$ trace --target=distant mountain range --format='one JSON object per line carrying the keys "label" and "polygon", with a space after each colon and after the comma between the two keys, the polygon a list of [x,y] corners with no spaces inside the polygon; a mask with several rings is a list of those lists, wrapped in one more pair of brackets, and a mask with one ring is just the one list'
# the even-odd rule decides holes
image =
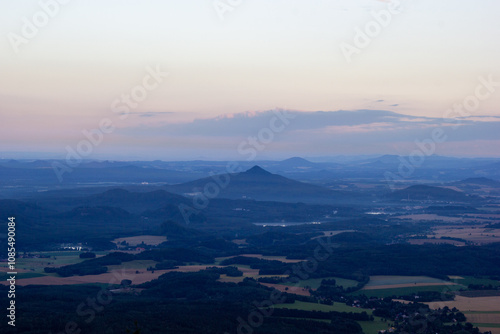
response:
{"label": "distant mountain range", "polygon": [[[222,174],[226,172],[227,161],[99,161],[87,160],[64,174],[60,183],[52,166],[54,162],[65,164],[64,160],[0,160],[0,194],[0,198],[21,198],[33,192],[79,187],[86,193],[97,193],[110,186],[114,187],[118,186],[135,191],[151,191],[167,184],[171,185],[199,180],[213,174]],[[386,172],[398,174],[401,166],[410,162],[408,157],[393,155],[385,155],[377,157],[342,158],[335,162],[314,162],[298,156],[279,161],[262,160],[256,161],[238,161],[237,164],[243,169],[249,169],[256,164],[268,172],[306,183],[323,185],[340,180],[372,180],[378,182],[385,179]],[[500,159],[479,159],[447,157],[432,155],[425,158],[422,165],[414,168],[410,174],[402,178],[406,180],[430,180],[439,183],[482,177],[500,180]]]}

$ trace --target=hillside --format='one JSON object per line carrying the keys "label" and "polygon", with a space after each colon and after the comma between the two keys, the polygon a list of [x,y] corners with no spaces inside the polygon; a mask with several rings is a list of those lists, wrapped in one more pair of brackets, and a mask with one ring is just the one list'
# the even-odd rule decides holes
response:
{"label": "hillside", "polygon": [[44,207],[50,208],[61,212],[68,211],[76,207],[83,206],[87,206],[91,207],[100,206],[118,207],[126,210],[131,213],[137,214],[147,210],[153,210],[158,209],[167,204],[172,204],[177,205],[181,203],[188,204],[190,201],[184,197],[177,194],[170,193],[164,190],[144,191],[131,191],[121,188],[116,188],[105,190],[102,188],[96,188],[96,191],[102,190],[95,194],[89,194],[83,193],[80,189],[63,191],[56,191],[44,194],[36,199],[36,203]]}
{"label": "hillside", "polygon": [[[231,174],[218,175],[219,179],[224,181],[229,180],[228,183],[216,188],[220,190],[217,196],[218,198],[241,199],[250,199],[272,201],[318,203],[329,203],[352,199],[354,194],[332,191],[323,187],[293,180],[287,178],[267,171],[258,166],[255,166],[244,172]],[[206,186],[215,184],[214,178],[209,177],[182,184],[167,186],[168,191],[180,194],[184,194],[203,193]],[[213,191],[210,187],[209,191]]]}

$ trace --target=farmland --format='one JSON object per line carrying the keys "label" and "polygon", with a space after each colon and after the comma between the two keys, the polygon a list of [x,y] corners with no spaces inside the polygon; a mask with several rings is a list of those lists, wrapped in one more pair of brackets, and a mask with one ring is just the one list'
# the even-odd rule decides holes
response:
{"label": "farmland", "polygon": [[[282,262],[287,263],[296,263],[301,261],[303,260],[292,259],[288,259],[284,256],[267,256],[260,254],[241,254],[238,256],[252,257],[260,259],[269,260],[273,260]],[[229,257],[225,257],[217,258],[215,262],[219,262],[226,259],[234,257],[235,256],[231,256]]]}
{"label": "farmland", "polygon": [[432,236],[436,238],[447,237],[456,238],[466,240],[472,242],[476,244],[486,244],[496,242],[500,242],[500,229],[496,229],[486,228],[483,226],[454,225],[453,225],[449,225],[445,226],[438,226],[433,228],[432,231],[433,231]]}
{"label": "farmland", "polygon": [[[84,261],[78,256],[82,253],[78,251],[53,251],[51,252],[32,252],[17,259],[16,267],[19,273],[23,271],[43,274],[43,269],[48,266],[57,267],[78,263]],[[6,264],[0,264],[0,271],[5,270],[7,268]],[[107,254],[107,252],[96,252],[97,257]]]}
{"label": "farmland", "polygon": [[[370,315],[372,314],[372,310],[358,308],[349,306],[345,304],[341,303],[335,303],[332,305],[328,305],[298,301],[296,301],[292,304],[277,304],[273,306],[276,308],[284,308],[301,310],[310,311],[315,311],[328,312],[332,311],[341,312],[347,312],[360,313],[365,312]],[[365,334],[377,334],[379,330],[387,329],[389,324],[381,319],[380,317],[374,317],[374,321],[358,321],[362,328]]]}
{"label": "farmland", "polygon": [[394,285],[409,284],[446,284],[446,281],[435,278],[424,276],[371,276],[368,284],[364,287],[385,287],[390,288]]}
{"label": "farmland", "polygon": [[357,286],[358,282],[353,280],[336,277],[324,277],[326,278],[317,279],[313,279],[301,280],[296,283],[290,283],[292,282],[285,283],[285,285],[294,286],[304,287],[308,287],[312,289],[316,289],[321,285],[321,281],[324,279],[335,279],[336,283],[336,286],[342,286],[346,288]]}
{"label": "farmland", "polygon": [[415,293],[426,291],[434,291],[441,292],[454,291],[466,288],[465,286],[456,283],[425,276],[371,276],[367,285],[363,289],[352,293],[355,295],[364,294],[368,297],[375,297],[379,298],[395,296],[409,295]]}
{"label": "farmland", "polygon": [[490,331],[494,334],[500,334],[500,296],[490,297],[476,297],[472,298],[460,296],[456,296],[454,301],[434,302],[427,303],[432,309],[441,308],[445,306],[451,308],[455,307],[461,310],[466,315],[467,319],[482,330],[485,331]]}

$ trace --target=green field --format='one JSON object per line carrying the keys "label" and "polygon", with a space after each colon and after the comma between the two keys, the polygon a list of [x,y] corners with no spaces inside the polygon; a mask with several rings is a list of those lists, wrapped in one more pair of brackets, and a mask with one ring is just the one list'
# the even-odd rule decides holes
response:
{"label": "green field", "polygon": [[[16,279],[21,279],[30,278],[46,276],[44,274],[32,272],[33,273],[19,273],[16,275]],[[11,275],[6,274],[8,273],[1,272],[0,275],[0,280],[4,281],[10,277]]]}
{"label": "green field", "polygon": [[412,293],[416,293],[424,291],[431,291],[444,292],[457,291],[465,288],[460,285],[452,285],[450,286],[421,286],[398,288],[381,289],[365,290],[359,290],[355,292],[351,293],[351,295],[359,295],[363,294],[368,297],[372,297],[381,298],[394,296],[411,295]]}
{"label": "green field", "polygon": [[386,285],[403,284],[426,283],[446,283],[446,281],[440,279],[424,276],[370,276],[370,280],[366,286],[379,286]]}
{"label": "green field", "polygon": [[480,327],[493,328],[500,328],[500,324],[496,323],[473,323],[474,326],[478,327],[482,328]]}
{"label": "green field", "polygon": [[342,286],[345,288],[357,286],[358,282],[354,280],[347,279],[335,277],[325,277],[327,278],[310,279],[306,280],[302,280],[297,283],[288,282],[283,285],[294,286],[305,287],[307,286],[313,289],[317,289],[321,285],[321,281],[324,279],[335,279],[336,281],[336,285],[338,286]]}
{"label": "green field", "polygon": [[370,315],[372,314],[372,310],[352,307],[342,303],[334,303],[334,305],[326,305],[317,303],[313,303],[298,301],[296,301],[292,304],[277,304],[273,306],[276,308],[284,308],[301,310],[312,311],[317,311],[328,312],[332,311],[341,312],[347,312],[360,313],[365,312]]}
{"label": "green field", "polygon": [[500,286],[500,281],[482,278],[466,277],[462,279],[454,279],[448,282],[460,284],[458,285],[444,285],[446,281],[430,277],[422,276],[372,276],[366,287],[375,286],[380,286],[398,284],[427,283],[443,283],[443,285],[425,286],[420,286],[397,288],[362,290],[357,291],[352,293],[352,295],[359,295],[363,294],[369,297],[375,297],[379,298],[395,296],[408,295],[425,291],[450,292],[450,291],[467,290],[468,284],[478,284],[485,285]]}
{"label": "green field", "polygon": [[362,328],[364,333],[367,334],[377,334],[381,330],[387,329],[389,327],[387,322],[383,322],[380,317],[375,317],[374,321],[358,321]]}
{"label": "green field", "polygon": [[485,278],[476,278],[468,276],[466,276],[462,279],[454,279],[450,281],[460,284],[461,284],[467,287],[469,284],[482,285],[486,285],[486,286],[491,284],[492,286],[496,287],[500,286],[500,281],[493,280]]}
{"label": "green field", "polygon": [[[16,262],[16,268],[20,269],[29,270],[38,273],[43,273],[43,268],[48,266],[53,267],[61,266],[66,265],[73,264],[81,262],[86,259],[80,259],[79,256],[82,252],[74,251],[55,251],[53,252],[31,252],[30,254],[34,255],[38,254],[46,256],[49,256],[49,258],[18,258]],[[107,252],[95,252],[99,256],[107,254]]]}
{"label": "green field", "polygon": [[[277,304],[273,307],[277,308],[281,308],[296,309],[310,311],[317,311],[328,312],[332,311],[341,312],[349,312],[358,313],[365,312],[370,315],[372,315],[372,310],[368,309],[364,309],[352,307],[345,304],[339,303],[334,303],[334,305],[327,305],[316,303],[311,303],[299,301],[296,301],[292,304]],[[362,326],[364,334],[377,334],[379,330],[387,329],[388,325],[386,322],[382,322],[380,317],[375,317],[375,321],[361,321],[357,322]]]}

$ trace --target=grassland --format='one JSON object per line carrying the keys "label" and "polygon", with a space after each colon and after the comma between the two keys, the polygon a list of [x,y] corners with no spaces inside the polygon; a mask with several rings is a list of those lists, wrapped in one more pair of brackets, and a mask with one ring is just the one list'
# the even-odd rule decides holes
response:
{"label": "grassland", "polygon": [[[45,267],[58,267],[78,263],[83,261],[86,259],[82,259],[78,256],[82,253],[78,251],[55,251],[51,252],[31,252],[30,256],[45,256],[43,257],[24,257],[16,259],[16,271],[18,272],[17,279],[33,278],[47,275],[50,276],[58,276],[55,274],[47,274],[43,271]],[[0,266],[0,272],[4,272],[8,271],[6,262]],[[102,256],[108,253],[106,252],[96,252],[97,256]],[[27,275],[29,273],[32,275]]]}
{"label": "grassland", "polygon": [[[370,315],[372,315],[372,310],[353,307],[340,303],[335,303],[332,305],[327,305],[312,303],[296,301],[292,304],[277,304],[273,307],[278,308],[283,308],[303,310],[310,311],[317,311],[328,312],[332,311],[341,312],[349,312],[358,313],[365,312]],[[379,330],[385,329],[388,327],[388,323],[384,322],[379,317],[375,317],[374,321],[360,321],[358,322],[361,326],[365,334],[377,334]]]}
{"label": "grassland", "polygon": [[435,278],[424,276],[371,276],[369,281],[366,287],[379,286],[386,286],[404,284],[432,283],[439,283],[446,284],[447,282],[443,280]]}
{"label": "grassland", "polygon": [[[274,260],[286,263],[297,263],[302,261],[304,260],[296,259],[287,259],[286,256],[267,256],[260,254],[242,254],[238,255],[239,256],[252,257],[260,259],[269,260]],[[224,260],[227,259],[232,258],[237,256],[235,254],[235,256],[221,257],[215,259],[216,264],[218,264]]]}
{"label": "grassland", "polygon": [[345,288],[357,286],[358,282],[353,280],[336,277],[327,277],[325,278],[302,280],[297,283],[286,283],[284,284],[290,286],[309,287],[315,289],[319,288],[323,279],[335,279],[336,281],[336,285],[338,286],[342,286]]}
{"label": "grassland", "polygon": [[352,293],[352,295],[359,295],[363,294],[368,297],[372,297],[381,298],[394,296],[411,295],[412,293],[416,293],[424,291],[431,291],[444,292],[457,291],[464,288],[463,286],[459,285],[433,285],[429,286],[417,286],[397,288],[378,289],[362,290],[357,291]]}
{"label": "grassland", "polygon": [[466,289],[466,286],[453,282],[446,281],[435,278],[424,276],[371,276],[368,284],[361,290],[352,293],[352,295],[359,295],[364,294],[368,297],[373,297],[382,298],[386,297],[407,295],[424,291],[433,291],[442,292],[457,291],[461,289]]}
{"label": "grassland", "polygon": [[426,303],[432,308],[437,308],[447,306],[450,308],[456,307],[463,312],[469,312],[473,311],[480,312],[496,312],[500,311],[500,296],[486,297],[476,297],[472,298],[460,296],[456,296],[455,300],[451,301],[441,302],[432,302]]}
{"label": "grassland", "polygon": [[493,285],[491,286],[496,287],[500,286],[500,281],[483,278],[478,278],[467,276],[460,278],[452,278],[452,281],[462,285],[467,286],[470,284],[479,285]]}
{"label": "grassland", "polygon": [[388,329],[389,325],[390,324],[384,321],[379,317],[374,317],[374,321],[358,321],[362,328],[364,333],[367,334],[378,334],[380,330]]}
{"label": "grassland", "polygon": [[298,301],[296,301],[292,304],[277,304],[273,307],[278,308],[284,308],[301,310],[312,311],[317,311],[328,312],[332,311],[341,312],[347,312],[360,313],[365,312],[371,315],[372,311],[371,310],[363,309],[349,306],[345,304],[341,303],[335,303],[332,305],[326,305],[317,303],[313,303]]}

